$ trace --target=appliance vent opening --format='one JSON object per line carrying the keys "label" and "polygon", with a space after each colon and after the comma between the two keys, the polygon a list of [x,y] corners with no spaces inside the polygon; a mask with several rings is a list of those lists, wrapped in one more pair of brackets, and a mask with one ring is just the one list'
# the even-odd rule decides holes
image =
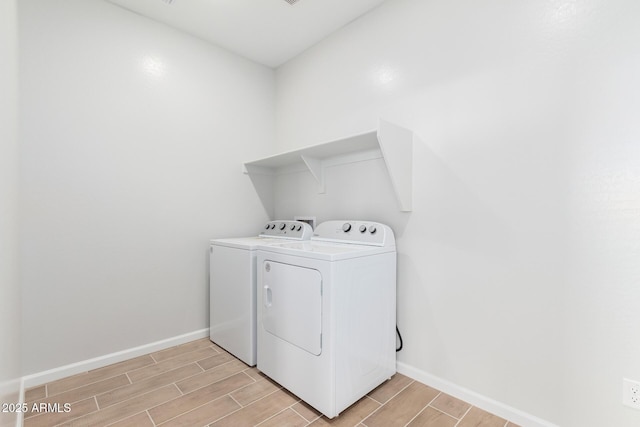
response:
{"label": "appliance vent opening", "polygon": [[291,5],[293,5],[299,1],[300,0],[283,0],[286,2],[290,4]]}

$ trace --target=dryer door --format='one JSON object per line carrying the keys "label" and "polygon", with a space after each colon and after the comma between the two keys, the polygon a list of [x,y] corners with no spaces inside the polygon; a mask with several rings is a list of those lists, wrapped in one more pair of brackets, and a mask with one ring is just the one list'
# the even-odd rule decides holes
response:
{"label": "dryer door", "polygon": [[322,276],[318,270],[271,261],[264,261],[261,267],[263,271],[262,280],[262,324],[265,330],[273,335],[314,355],[320,355],[321,351],[322,317]]}

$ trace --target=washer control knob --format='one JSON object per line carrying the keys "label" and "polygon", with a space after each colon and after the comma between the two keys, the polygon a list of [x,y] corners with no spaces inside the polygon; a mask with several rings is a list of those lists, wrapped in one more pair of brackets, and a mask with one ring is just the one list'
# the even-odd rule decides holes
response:
{"label": "washer control knob", "polygon": [[294,231],[296,227],[294,223],[293,225],[290,226],[290,230],[293,231]]}
{"label": "washer control knob", "polygon": [[369,231],[371,234],[375,234],[377,230],[375,226],[374,227],[373,225],[369,227]]}
{"label": "washer control knob", "polygon": [[268,224],[266,224],[265,228],[266,230],[270,229],[270,225]]}
{"label": "washer control knob", "polygon": [[359,227],[359,231],[362,233],[366,232],[367,228],[366,225],[362,225]]}
{"label": "washer control knob", "polygon": [[345,232],[349,232],[350,231],[352,227],[350,223],[346,223],[342,226],[342,230]]}
{"label": "washer control knob", "polygon": [[300,231],[302,227],[301,225],[298,225],[296,229],[296,231]]}
{"label": "washer control knob", "polygon": [[280,230],[284,230],[286,228],[286,224],[282,223],[279,228]]}
{"label": "washer control knob", "polygon": [[275,224],[271,224],[270,228],[273,229],[275,228]]}

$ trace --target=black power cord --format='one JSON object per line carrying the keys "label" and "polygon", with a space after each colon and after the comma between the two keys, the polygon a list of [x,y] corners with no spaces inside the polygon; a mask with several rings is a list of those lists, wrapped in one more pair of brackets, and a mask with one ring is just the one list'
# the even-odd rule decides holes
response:
{"label": "black power cord", "polygon": [[399,352],[403,347],[403,342],[402,337],[398,328],[396,324],[396,330],[400,343],[399,347],[396,348],[396,352]]}

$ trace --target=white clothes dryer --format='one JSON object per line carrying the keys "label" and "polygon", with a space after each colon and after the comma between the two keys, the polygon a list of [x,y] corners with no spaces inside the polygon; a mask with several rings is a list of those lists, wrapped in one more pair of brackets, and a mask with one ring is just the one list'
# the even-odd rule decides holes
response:
{"label": "white clothes dryer", "polygon": [[299,241],[308,240],[313,232],[310,225],[303,222],[278,220],[267,223],[261,233],[255,237],[216,239],[210,241],[210,339],[215,343],[250,366],[256,365],[256,258],[258,244],[265,245],[287,241]]}
{"label": "white clothes dryer", "polygon": [[329,418],[334,417],[394,374],[396,370],[395,347],[396,301],[396,252],[393,231],[387,226],[379,223],[362,221],[327,221],[317,227],[310,241],[259,246],[257,263],[258,267],[258,369]]}

